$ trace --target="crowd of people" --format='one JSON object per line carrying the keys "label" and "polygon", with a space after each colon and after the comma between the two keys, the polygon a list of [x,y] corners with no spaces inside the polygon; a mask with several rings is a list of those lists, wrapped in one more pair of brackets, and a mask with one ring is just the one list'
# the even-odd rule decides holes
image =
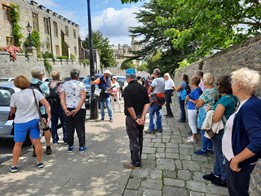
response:
{"label": "crowd of people", "polygon": [[[128,85],[124,91],[124,113],[126,117],[126,130],[129,137],[131,157],[131,162],[124,163],[124,167],[131,169],[142,166],[143,131],[147,134],[161,133],[164,131],[162,127],[162,106],[166,105],[166,118],[174,118],[171,105],[173,93],[177,93],[180,112],[178,123],[188,122],[192,134],[186,140],[186,142],[198,143],[197,133],[201,133],[201,149],[194,151],[196,155],[214,154],[215,158],[212,171],[208,174],[202,176],[204,180],[209,180],[213,185],[228,187],[229,195],[248,195],[250,176],[261,153],[261,100],[254,95],[260,84],[260,76],[258,72],[247,68],[242,68],[233,72],[232,76],[226,75],[220,76],[215,84],[214,74],[197,71],[190,79],[187,74],[183,74],[179,85],[175,85],[169,73],[162,74],[160,69],[155,68],[152,77],[148,76],[145,81],[136,76],[135,69],[126,69],[126,78]],[[52,72],[52,81],[48,84],[42,82],[44,71],[40,69],[33,69],[31,82],[27,77],[21,75],[15,78],[14,85],[22,90],[13,94],[10,101],[11,112],[15,114],[14,125],[14,137],[15,143],[13,151],[13,161],[10,172],[18,172],[17,165],[22,146],[28,131],[34,148],[33,155],[37,157],[37,168],[44,167],[42,159],[42,145],[40,141],[39,119],[44,117],[47,125],[43,130],[46,146],[46,155],[52,154],[51,143],[57,144],[60,138],[57,129],[59,118],[63,129],[63,143],[68,145],[68,154],[74,150],[74,133],[76,129],[79,142],[79,153],[83,153],[87,149],[85,141],[85,124],[86,110],[85,106],[86,90],[83,82],[79,82],[80,70],[73,69],[70,73],[71,80],[61,84],[59,72]],[[123,112],[119,100],[119,94],[120,88],[115,76],[109,70],[105,70],[102,76],[90,82],[94,85],[98,85],[100,90],[99,97],[101,121],[105,121],[105,106],[108,111],[109,121],[113,123],[113,112],[117,103],[119,112]],[[144,131],[146,113],[149,113],[149,129]],[[36,110],[39,106],[40,114]],[[27,100],[26,104],[23,100]]]}

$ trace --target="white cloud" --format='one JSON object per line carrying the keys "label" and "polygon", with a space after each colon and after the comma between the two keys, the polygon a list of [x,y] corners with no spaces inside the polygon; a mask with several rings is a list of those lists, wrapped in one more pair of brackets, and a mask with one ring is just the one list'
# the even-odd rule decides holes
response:
{"label": "white cloud", "polygon": [[[138,12],[140,7],[136,7],[135,6],[128,8],[124,8],[120,10],[117,10],[113,8],[108,8],[104,10],[100,13],[92,18],[92,29],[101,31],[103,33],[104,37],[108,37],[111,43],[114,44],[119,44],[130,43],[131,39],[129,36],[130,34],[128,30],[128,27],[132,26],[136,26],[138,25],[138,21],[136,20],[134,12]],[[80,33],[82,38],[87,36],[86,35],[88,34],[88,29],[86,25],[85,27],[81,27],[81,33]]]}

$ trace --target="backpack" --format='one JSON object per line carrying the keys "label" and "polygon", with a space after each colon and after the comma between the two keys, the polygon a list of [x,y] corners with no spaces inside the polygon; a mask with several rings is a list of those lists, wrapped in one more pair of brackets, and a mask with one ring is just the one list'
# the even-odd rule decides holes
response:
{"label": "backpack", "polygon": [[39,83],[33,84],[31,82],[30,89],[36,89],[43,94],[43,92],[40,87],[40,85],[43,83],[41,81],[37,82]]}
{"label": "backpack", "polygon": [[[37,82],[39,83],[33,84],[31,82],[30,89],[36,89],[41,93],[43,94],[43,92],[40,87],[40,85],[43,83],[41,81]],[[39,103],[39,107],[43,106],[41,105],[43,104]]]}
{"label": "backpack", "polygon": [[49,103],[52,106],[61,104],[60,103],[60,96],[58,91],[57,88],[61,83],[59,81],[54,88],[51,88],[51,84],[49,83],[48,85],[50,93],[49,94],[46,98]]}

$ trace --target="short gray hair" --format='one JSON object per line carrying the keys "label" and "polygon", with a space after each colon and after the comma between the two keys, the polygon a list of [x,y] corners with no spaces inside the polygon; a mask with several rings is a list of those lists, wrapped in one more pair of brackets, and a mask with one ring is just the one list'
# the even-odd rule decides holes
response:
{"label": "short gray hair", "polygon": [[160,76],[161,72],[160,69],[156,68],[155,70],[154,68],[153,74],[155,74],[159,76]]}
{"label": "short gray hair", "polygon": [[126,78],[135,79],[136,78],[136,74],[130,74],[126,75]]}
{"label": "short gray hair", "polygon": [[74,79],[79,78],[80,74],[80,71],[77,69],[73,69],[72,71],[71,69],[70,75],[72,79]]}
{"label": "short gray hair", "polygon": [[34,68],[31,72],[31,74],[33,78],[37,78],[41,76],[45,75],[45,73],[43,69],[41,68]]}

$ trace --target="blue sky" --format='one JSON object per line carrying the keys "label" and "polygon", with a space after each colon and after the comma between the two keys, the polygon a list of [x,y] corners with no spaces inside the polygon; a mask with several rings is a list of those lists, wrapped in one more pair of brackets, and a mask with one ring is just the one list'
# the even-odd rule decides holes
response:
{"label": "blue sky", "polygon": [[[137,26],[138,24],[135,18],[134,12],[138,12],[140,7],[144,3],[121,4],[121,0],[90,0],[91,4],[92,24],[92,29],[101,31],[103,33],[104,37],[108,37],[111,43],[116,45],[121,44],[130,44],[131,38],[129,37],[128,26]],[[35,0],[38,4],[43,5],[47,8],[52,10],[76,23],[80,25],[80,34],[83,39],[88,34],[87,11],[87,0]]]}

